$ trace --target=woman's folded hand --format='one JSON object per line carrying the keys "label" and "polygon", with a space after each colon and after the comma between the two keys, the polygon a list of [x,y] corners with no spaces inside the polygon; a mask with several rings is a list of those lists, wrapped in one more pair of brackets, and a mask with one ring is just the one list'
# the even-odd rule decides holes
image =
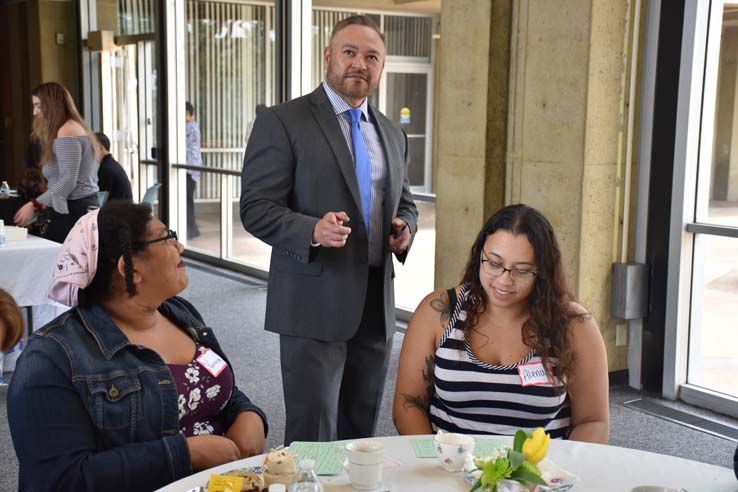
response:
{"label": "woman's folded hand", "polygon": [[226,433],[228,438],[235,442],[243,458],[263,453],[265,443],[265,433],[263,421],[258,413],[250,411],[240,413]]}
{"label": "woman's folded hand", "polygon": [[192,466],[195,471],[203,470],[241,459],[241,454],[238,447],[232,440],[222,436],[212,435],[202,435],[185,438],[189,448]]}

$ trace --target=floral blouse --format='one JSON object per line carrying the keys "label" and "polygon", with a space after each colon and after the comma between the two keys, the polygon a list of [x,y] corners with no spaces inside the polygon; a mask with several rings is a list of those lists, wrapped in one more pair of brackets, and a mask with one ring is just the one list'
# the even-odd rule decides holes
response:
{"label": "floral blouse", "polygon": [[186,437],[208,434],[222,435],[227,431],[217,417],[229,401],[234,385],[234,378],[232,368],[228,366],[215,376],[196,360],[201,355],[210,349],[198,344],[195,355],[189,364],[168,364],[169,368],[177,387],[179,416],[181,430]]}

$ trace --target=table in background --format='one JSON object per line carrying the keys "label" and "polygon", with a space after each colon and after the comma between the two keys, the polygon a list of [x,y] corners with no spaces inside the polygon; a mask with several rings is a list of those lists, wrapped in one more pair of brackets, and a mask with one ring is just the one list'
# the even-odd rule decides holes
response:
{"label": "table in background", "polygon": [[42,326],[69,308],[56,303],[47,297],[47,293],[51,284],[53,272],[61,244],[37,237],[29,235],[25,240],[8,240],[5,246],[0,247],[0,287],[11,294],[20,307],[33,307],[32,314],[28,316],[29,334],[34,325]]}
{"label": "table in background", "polygon": [[[637,485],[658,485],[684,488],[690,492],[706,491],[715,492],[738,492],[738,484],[731,469],[654,453],[618,447],[570,441],[551,440],[548,457],[559,466],[580,477],[581,481],[573,488],[573,492],[606,491],[628,492]],[[410,439],[427,438],[432,440],[432,436],[396,436],[376,438],[385,444],[385,457],[402,464],[385,468],[383,486],[379,489],[394,492],[466,492],[471,488],[460,473],[450,473],[443,470],[436,458],[416,458]],[[219,466],[187,477],[163,488],[157,492],[185,492],[207,483],[211,475],[239,468],[261,465],[264,461],[265,454]],[[343,472],[336,476],[320,476],[326,492],[348,492],[352,490],[347,475]],[[513,438],[501,438],[511,447]],[[480,440],[490,436],[477,436]],[[731,460],[727,455],[726,462]]]}

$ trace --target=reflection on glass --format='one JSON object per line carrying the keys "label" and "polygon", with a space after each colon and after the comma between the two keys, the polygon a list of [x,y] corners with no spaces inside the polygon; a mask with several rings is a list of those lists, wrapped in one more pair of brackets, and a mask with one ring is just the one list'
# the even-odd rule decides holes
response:
{"label": "reflection on glass", "polygon": [[[714,139],[710,177],[708,215],[713,223],[738,226],[738,99],[737,95],[738,79],[737,75],[738,65],[738,31],[734,28],[738,20],[738,10],[734,7],[726,6],[724,12],[719,59],[714,134]],[[708,175],[703,171],[703,179]]]}
{"label": "reflection on glass", "polygon": [[[193,248],[213,255],[217,257],[221,256],[221,209],[220,196],[218,199],[210,200],[203,200],[195,201],[194,209],[194,213],[199,231],[199,235],[187,239],[187,248]],[[220,182],[223,176],[203,170],[200,174],[200,184],[207,179],[211,182],[216,181]],[[185,172],[183,169],[178,172]]]}
{"label": "reflection on glass", "polygon": [[690,338],[690,351],[688,383],[693,384],[738,397],[738,319],[735,315],[735,309],[738,304],[738,239],[708,235],[698,235],[696,239],[693,296],[693,308]]}
{"label": "reflection on glass", "polygon": [[[249,266],[268,271],[271,251],[271,247],[244,230],[240,219],[239,200],[239,196],[234,196],[231,200],[231,208],[233,220],[231,231],[233,249],[233,253],[229,259],[243,263]],[[236,188],[236,183],[240,184],[240,178],[236,177],[230,177],[233,181],[233,187]]]}
{"label": "reflection on glass", "polygon": [[434,289],[435,230],[435,203],[415,200],[419,215],[418,230],[404,265],[394,259],[395,276],[395,303],[399,307],[413,312],[422,299]]}
{"label": "reflection on glass", "polygon": [[428,78],[427,74],[409,73],[398,73],[387,73],[387,94],[386,115],[393,121],[400,124],[408,135],[411,159],[409,171],[410,185],[422,187],[425,183],[425,163],[427,86]]}
{"label": "reflection on glass", "polygon": [[[195,193],[195,215],[201,236],[191,239],[188,245],[228,259],[244,260],[251,257],[253,248],[258,252],[261,247],[240,239],[248,233],[243,230],[238,213],[238,199],[240,195],[240,179],[214,170],[221,169],[240,172],[245,149],[259,105],[271,106],[276,102],[274,97],[275,55],[274,6],[263,2],[248,2],[185,0],[185,28],[186,98],[195,108],[195,118],[200,128],[202,165],[204,169],[213,168],[212,172],[202,171]],[[226,250],[221,249],[221,223],[232,240],[226,241]],[[222,204],[231,209],[225,217],[221,217]],[[268,269],[268,261],[259,267]]]}

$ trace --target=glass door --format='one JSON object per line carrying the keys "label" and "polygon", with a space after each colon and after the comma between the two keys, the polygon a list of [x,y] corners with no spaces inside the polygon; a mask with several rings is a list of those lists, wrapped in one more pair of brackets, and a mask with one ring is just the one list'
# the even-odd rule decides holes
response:
{"label": "glass door", "polygon": [[705,55],[698,157],[696,169],[686,176],[685,195],[693,193],[696,185],[693,212],[686,216],[685,252],[691,251],[691,270],[688,278],[691,295],[684,298],[688,308],[688,333],[686,383],[680,386],[679,396],[688,402],[709,407],[726,414],[738,415],[738,380],[735,376],[738,370],[738,319],[734,314],[738,299],[738,64],[736,54],[738,50],[738,2],[711,2],[707,33],[707,47]]}
{"label": "glass door", "polygon": [[432,106],[431,93],[431,69],[429,65],[395,63],[387,62],[379,93],[379,101],[380,111],[403,128],[408,136],[411,158],[409,173],[410,184],[413,192],[431,193],[431,140],[430,131],[432,127],[431,110]]}
{"label": "glass door", "polygon": [[[133,37],[129,44],[120,44],[110,55],[109,70],[103,70],[103,86],[109,86],[110,94],[110,104],[103,104],[103,118],[111,145],[111,154],[123,167],[131,180],[134,199],[141,202],[146,196],[146,192],[159,182],[159,163],[156,150],[157,103],[155,46],[153,40],[141,40],[141,35]],[[149,193],[147,199],[156,207],[158,203],[158,193]],[[119,37],[117,42],[126,41],[126,37]]]}

